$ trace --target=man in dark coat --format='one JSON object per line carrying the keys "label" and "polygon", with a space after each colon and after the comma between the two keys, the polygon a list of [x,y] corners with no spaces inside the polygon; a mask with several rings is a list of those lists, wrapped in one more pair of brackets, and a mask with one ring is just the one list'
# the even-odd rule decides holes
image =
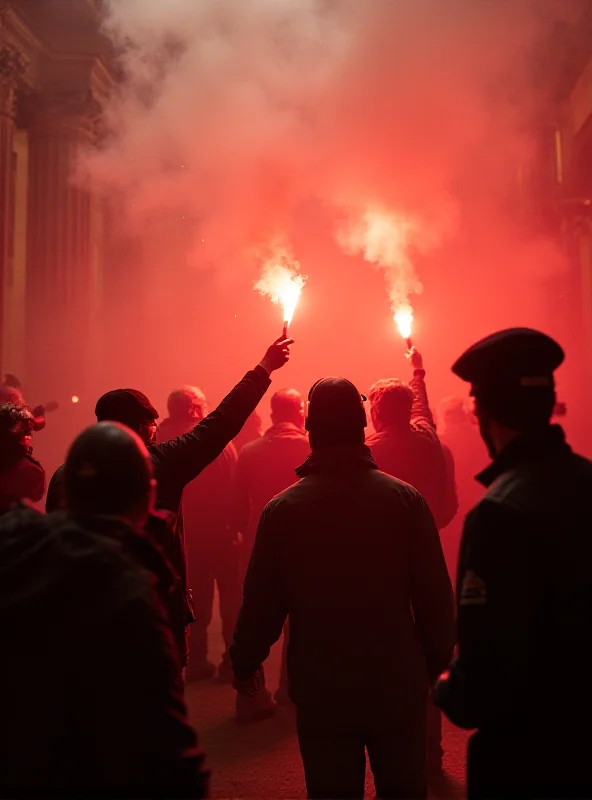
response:
{"label": "man in dark coat", "polygon": [[[155,444],[158,413],[145,395],[135,389],[117,389],[102,396],[96,404],[97,421],[109,420],[120,422],[136,432],[147,446],[153,463],[157,485],[157,507],[177,514],[177,524],[172,536],[169,528],[159,525],[153,533],[174,569],[179,581],[177,612],[171,622],[180,652],[182,665],[186,666],[188,658],[187,628],[193,619],[192,602],[187,586],[187,573],[181,504],[183,490],[206,466],[214,460],[237,434],[270,385],[270,374],[284,365],[289,358],[289,347],[293,340],[281,337],[270,346],[261,362],[242,379],[216,409],[187,433],[170,441]],[[48,511],[63,505],[63,491],[61,487],[61,468],[52,477],[48,493],[46,507]]]}
{"label": "man in dark coat", "polygon": [[[304,428],[304,414],[302,397],[296,389],[282,389],[271,397],[271,426],[262,437],[246,445],[239,456],[232,495],[232,526],[242,535],[241,558],[243,569],[243,580],[249,562],[261,513],[269,501],[297,480],[296,469],[306,458],[311,450]],[[247,698],[243,695],[237,694],[236,712],[237,720],[243,722],[253,721],[268,716],[273,709],[267,691],[261,690],[256,698]],[[274,699],[282,705],[290,705],[287,686],[286,656],[287,634],[286,629],[280,676],[280,684]]]}
{"label": "man in dark coat", "polygon": [[362,397],[348,380],[326,377],[311,388],[307,421],[312,454],[298,471],[301,480],[269,503],[261,518],[244,587],[244,597],[231,651],[237,691],[252,695],[258,690],[258,671],[289,617],[288,675],[290,695],[297,708],[298,733],[308,792],[310,798],[360,798],[364,797],[365,747],[368,751],[378,797],[426,797],[425,728],[428,685],[453,650],[453,609],[452,592],[435,523],[425,501],[414,488],[378,471],[364,440],[366,421]]}
{"label": "man in dark coat", "polygon": [[[238,544],[229,525],[229,512],[233,475],[237,457],[234,445],[230,442],[218,457],[201,472],[199,476],[186,486],[183,495],[183,512],[189,581],[193,589],[195,622],[190,626],[190,654],[186,677],[188,681],[209,679],[216,673],[216,666],[208,660],[208,629],[212,620],[215,586],[218,592],[223,638],[227,649],[218,668],[219,680],[232,683],[232,673],[227,651],[231,641],[241,597],[241,585]],[[198,387],[184,386],[170,394],[167,402],[168,416],[157,429],[157,442],[167,441],[187,433],[207,415],[207,399]]]}
{"label": "man in dark coat", "polygon": [[0,635],[2,642],[2,680],[0,684],[0,796],[5,797],[204,797],[207,793],[207,776],[194,732],[188,724],[177,653],[162,600],[172,577],[163,557],[141,531],[155,488],[147,450],[135,435],[118,425],[102,423],[82,433],[70,448],[64,471],[70,513],[44,516],[26,507],[9,511],[0,520]]}
{"label": "man in dark coat", "polygon": [[453,372],[471,384],[480,431],[494,461],[479,477],[488,492],[468,516],[463,534],[458,573],[458,655],[436,688],[436,700],[455,725],[477,730],[470,739],[468,754],[468,793],[471,798],[591,797],[592,793],[589,758],[592,741],[588,724],[592,709],[587,687],[592,670],[592,584],[590,580],[592,509],[592,463],[572,452],[560,427],[550,424],[555,402],[554,372],[565,359],[561,347],[548,336],[530,329],[512,329],[499,332],[475,344],[454,364]]}
{"label": "man in dark coat", "polygon": [[440,530],[449,523],[456,512],[456,508],[451,509],[447,494],[448,489],[446,464],[437,432],[436,425],[428,400],[422,355],[413,347],[408,354],[413,370],[413,376],[409,386],[398,379],[380,380],[372,386],[369,393],[372,422],[376,433],[367,440],[374,459],[381,470],[411,485],[424,496]]}

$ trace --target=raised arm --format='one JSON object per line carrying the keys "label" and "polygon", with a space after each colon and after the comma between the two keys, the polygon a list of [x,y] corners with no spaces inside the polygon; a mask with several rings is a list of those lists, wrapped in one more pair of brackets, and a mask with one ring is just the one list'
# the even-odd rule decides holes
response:
{"label": "raised arm", "polygon": [[159,483],[174,481],[177,486],[181,488],[194,479],[207,465],[211,463],[238,434],[249,416],[253,412],[270,385],[270,374],[284,365],[289,360],[289,347],[294,340],[281,337],[270,346],[261,362],[252,370],[248,372],[213,412],[204,419],[190,432],[172,440],[151,446],[150,450],[154,461]]}
{"label": "raised arm", "polygon": [[424,368],[422,356],[416,348],[412,347],[408,355],[410,361],[413,369],[413,376],[410,382],[410,386],[413,391],[413,402],[411,414],[411,424],[415,427],[428,432],[437,440],[436,425],[429,403],[425,378],[426,373]]}

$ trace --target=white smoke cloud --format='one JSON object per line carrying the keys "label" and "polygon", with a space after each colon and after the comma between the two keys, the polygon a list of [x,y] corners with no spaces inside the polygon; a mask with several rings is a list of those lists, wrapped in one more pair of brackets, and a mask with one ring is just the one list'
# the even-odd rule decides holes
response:
{"label": "white smoke cloud", "polygon": [[295,209],[313,198],[333,217],[336,239],[344,249],[384,268],[393,306],[421,288],[413,263],[414,254],[429,252],[453,236],[463,218],[463,206],[475,196],[486,206],[500,202],[513,178],[507,167],[513,158],[528,159],[532,152],[531,121],[538,102],[528,58],[529,48],[549,31],[556,18],[572,12],[579,5],[553,0],[271,0],[107,0],[105,29],[120,49],[125,79],[107,112],[110,137],[85,161],[94,181],[123,191],[136,221],[149,220],[151,215],[188,215],[195,264],[231,265],[277,240],[291,242]]}

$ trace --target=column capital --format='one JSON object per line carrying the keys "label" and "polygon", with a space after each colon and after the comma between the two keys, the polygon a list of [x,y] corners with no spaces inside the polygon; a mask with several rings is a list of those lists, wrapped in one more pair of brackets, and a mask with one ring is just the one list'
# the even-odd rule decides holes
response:
{"label": "column capital", "polygon": [[0,44],[0,116],[7,116],[13,119],[16,112],[16,91],[25,74],[28,63],[27,57],[20,51],[16,48]]}
{"label": "column capital", "polygon": [[66,90],[64,91],[53,91],[31,96],[28,103],[30,114],[30,132],[36,136],[65,136],[69,138],[90,140],[94,138],[98,119],[101,113],[101,106],[91,90]]}

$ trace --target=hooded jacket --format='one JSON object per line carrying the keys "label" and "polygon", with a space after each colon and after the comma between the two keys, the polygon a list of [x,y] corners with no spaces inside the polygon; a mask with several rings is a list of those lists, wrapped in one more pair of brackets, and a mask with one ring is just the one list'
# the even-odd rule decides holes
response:
{"label": "hooded jacket", "polygon": [[159,597],[167,574],[161,558],[125,522],[102,520],[90,525],[68,520],[62,515],[45,517],[29,509],[21,508],[7,512],[0,520],[0,637],[2,641],[2,676],[0,696],[3,723],[0,729],[0,796],[12,796],[204,797],[208,783],[194,733],[188,724],[177,656]]}

